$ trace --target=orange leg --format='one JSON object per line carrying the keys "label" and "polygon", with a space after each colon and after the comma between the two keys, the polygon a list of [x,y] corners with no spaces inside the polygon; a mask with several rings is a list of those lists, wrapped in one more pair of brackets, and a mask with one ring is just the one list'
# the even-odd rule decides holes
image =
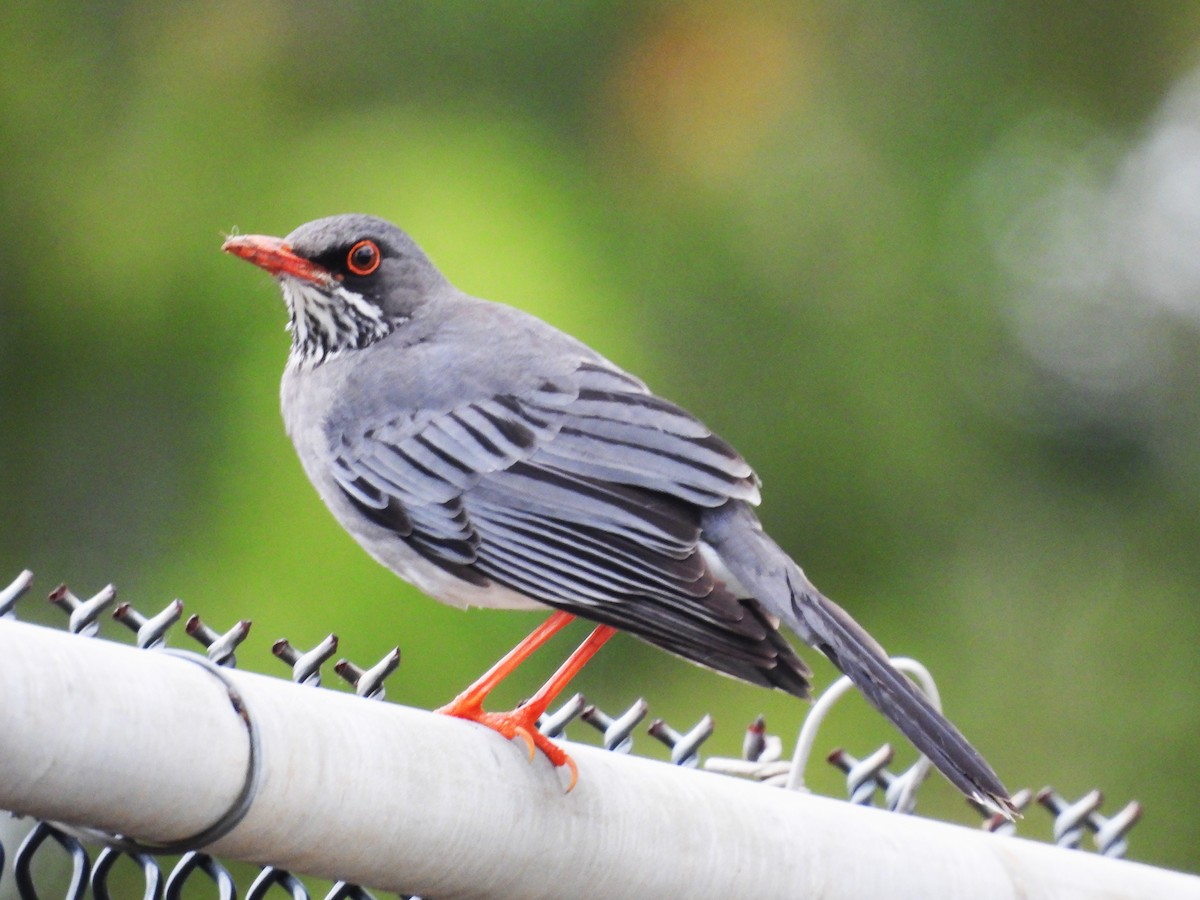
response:
{"label": "orange leg", "polygon": [[440,713],[462,717],[464,713],[482,712],[482,703],[488,693],[559,631],[573,620],[574,616],[566,612],[556,611],[448,705],[436,711]]}
{"label": "orange leg", "polygon": [[568,766],[572,775],[568,791],[575,787],[578,777],[577,767],[571,757],[537,730],[536,722],[549,705],[616,630],[609,626],[598,626],[568,658],[555,673],[530,699],[514,710],[498,713],[484,711],[482,704],[488,693],[540,647],[574,618],[571,614],[559,611],[553,614],[474,683],[447,705],[436,712],[484,724],[508,738],[520,737],[528,745],[531,761],[536,749],[540,749],[555,766]]}

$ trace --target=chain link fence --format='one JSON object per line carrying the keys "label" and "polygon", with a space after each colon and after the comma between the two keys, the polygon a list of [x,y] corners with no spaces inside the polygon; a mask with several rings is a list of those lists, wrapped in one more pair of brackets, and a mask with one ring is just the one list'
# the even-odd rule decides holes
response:
{"label": "chain link fence", "polygon": [[[70,815],[73,825],[32,818],[11,820],[0,834],[0,898],[150,898],[217,897],[370,898],[384,895],[344,880],[322,881],[306,872],[303,879],[288,869],[228,862],[203,851],[237,830],[255,803],[264,776],[255,720],[242,697],[243,687],[227,676],[236,666],[236,650],[250,632],[244,620],[221,632],[194,615],[183,622],[182,631],[202,652],[189,655],[221,683],[247,731],[250,752],[241,789],[215,822],[185,837],[155,844],[94,830]],[[843,678],[814,705],[798,737],[794,754],[785,759],[782,738],[769,733],[761,717],[747,727],[741,758],[703,757],[703,746],[714,730],[708,715],[690,727],[677,728],[657,718],[647,723],[650,706],[643,698],[620,711],[604,711],[577,694],[542,718],[538,728],[549,737],[563,737],[569,725],[592,729],[602,750],[625,757],[633,753],[636,736],[643,731],[667,747],[675,767],[706,770],[705,781],[727,782],[721,775],[755,782],[755,802],[779,789],[800,789],[818,729],[829,709],[851,686]],[[1143,813],[1136,801],[1109,815],[1101,814],[1102,794],[1096,790],[1073,802],[1047,787],[1039,791],[1019,790],[1013,799],[1029,821],[1039,809],[1052,817],[1055,844],[1077,851],[1089,844],[1099,856],[1121,858],[1127,851],[1130,831]],[[157,613],[145,614],[117,600],[112,586],[83,600],[62,586],[49,593],[49,600],[66,615],[67,630],[78,637],[95,636],[101,616],[108,614],[134,632],[136,647],[161,651],[179,630],[184,605],[176,600]],[[845,773],[849,802],[911,814],[929,763],[924,758],[903,772],[891,771],[892,749],[886,745],[860,759],[840,748],[827,755],[828,761]],[[292,682],[313,690],[321,688],[322,670],[337,654],[337,638],[331,635],[314,647],[303,651],[282,640],[273,645],[273,654],[289,667]],[[383,701],[386,678],[399,666],[400,650],[394,649],[373,665],[361,667],[343,658],[331,667],[361,698]],[[1200,896],[1200,880],[1122,862],[1118,872],[1159,873],[1168,880],[1147,893],[1113,894],[1123,896]],[[16,620],[17,601],[29,591],[33,575],[26,571],[0,592],[0,620]],[[1025,828],[979,806],[982,830],[1011,838]],[[898,660],[935,700],[937,691],[926,671],[910,660]],[[382,846],[356,846],[354,854],[390,854],[392,849],[385,840]],[[589,889],[564,886],[563,896],[588,896]],[[1113,889],[1119,882],[1106,869],[1098,881]],[[32,631],[15,636],[18,647],[30,643]],[[464,892],[488,897],[488,885]],[[605,895],[610,886],[596,883],[596,896]],[[401,891],[386,896],[418,897]],[[11,734],[13,748],[24,738]],[[47,657],[45,667],[54,668],[55,660]],[[897,816],[913,823],[929,821]]]}

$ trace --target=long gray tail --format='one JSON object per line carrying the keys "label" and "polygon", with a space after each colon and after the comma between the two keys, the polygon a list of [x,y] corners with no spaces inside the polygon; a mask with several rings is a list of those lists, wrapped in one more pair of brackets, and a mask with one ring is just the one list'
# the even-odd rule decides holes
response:
{"label": "long gray tail", "polygon": [[740,585],[809,644],[821,652],[855,683],[869,702],[888,719],[964,794],[1013,818],[1016,812],[1007,791],[993,770],[956,727],[937,711],[915,685],[892,665],[882,647],[852,617],[812,586],[799,567],[764,533],[752,509],[734,502],[704,517],[704,536]]}
{"label": "long gray tail", "polygon": [[853,681],[870,703],[893,723],[964,794],[1011,817],[1015,812],[1008,792],[987,762],[952,723],[939,713],[909,679],[893,666],[878,643],[841,608],[813,589],[805,587],[794,593],[791,600],[793,611],[803,624],[796,629]]}

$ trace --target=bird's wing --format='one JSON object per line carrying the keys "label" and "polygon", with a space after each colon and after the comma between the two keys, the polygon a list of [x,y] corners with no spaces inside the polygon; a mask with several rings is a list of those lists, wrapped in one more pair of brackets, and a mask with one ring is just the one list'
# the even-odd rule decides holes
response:
{"label": "bird's wing", "polygon": [[478,584],[495,581],[546,604],[627,630],[668,650],[744,679],[804,693],[807,671],[755,600],[738,597],[714,577],[700,549],[702,511],[733,500],[758,501],[757,479],[745,460],[692,416],[650,393],[638,380],[604,364],[588,362],[566,377],[545,380],[537,389],[464,404],[415,426],[409,422],[342,436],[333,474],[344,492],[371,520],[388,528],[431,562]]}

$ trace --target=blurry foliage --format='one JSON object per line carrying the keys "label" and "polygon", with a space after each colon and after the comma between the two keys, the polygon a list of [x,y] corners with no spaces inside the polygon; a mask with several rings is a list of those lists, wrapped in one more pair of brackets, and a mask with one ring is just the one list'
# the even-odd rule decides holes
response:
{"label": "blurry foliage", "polygon": [[[705,419],[749,456],[767,483],[763,517],[777,538],[893,651],[920,657],[938,676],[949,712],[1013,787],[1051,783],[1070,796],[1100,785],[1114,807],[1137,797],[1149,810],[1132,841],[1135,858],[1194,870],[1200,723],[1197,313],[1200,284],[1184,267],[1169,310],[1138,287],[1138,255],[1108,267],[1115,243],[1096,240],[1134,204],[1195,256],[1200,180],[1184,156],[1166,158],[1160,182],[1126,176],[1163,127],[1200,127],[1188,97],[1161,111],[1193,66],[1200,15],[1188,3],[944,4],[729,3],[55,3],[11,7],[0,30],[0,151],[5,162],[0,245],[0,582],[31,566],[45,589],[61,578],[83,595],[115,580],[123,597],[149,610],[178,595],[214,625],[256,620],[246,665],[271,671],[266,646],[278,635],[304,645],[336,630],[348,655],[364,663],[398,642],[406,654],[391,695],[419,706],[444,702],[534,623],[527,614],[453,611],[427,600],[370,561],[332,521],[301,474],[278,420],[276,386],[287,348],[275,285],[217,252],[224,231],[283,233],[317,215],[374,212],[407,227],[464,290],[526,308],[584,339]],[[786,735],[804,713],[793,700],[725,681],[623,638],[582,676],[579,689],[611,709],[647,692],[654,712],[682,725],[711,710],[721,725],[712,751],[736,753],[742,724],[761,711]],[[863,705],[850,705],[826,740],[865,750],[894,735]],[[947,784],[934,780],[923,798],[928,813],[971,821]],[[543,674],[534,671],[497,701],[516,702]],[[817,787],[836,792],[836,775],[813,773]]]}

